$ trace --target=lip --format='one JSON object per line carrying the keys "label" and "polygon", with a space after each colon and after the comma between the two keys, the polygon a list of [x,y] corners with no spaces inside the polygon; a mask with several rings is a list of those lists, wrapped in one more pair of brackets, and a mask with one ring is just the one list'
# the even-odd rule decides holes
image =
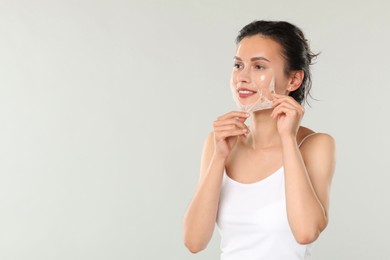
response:
{"label": "lip", "polygon": [[252,96],[256,94],[258,92],[247,88],[238,88],[237,91],[238,96],[241,98],[247,98]]}

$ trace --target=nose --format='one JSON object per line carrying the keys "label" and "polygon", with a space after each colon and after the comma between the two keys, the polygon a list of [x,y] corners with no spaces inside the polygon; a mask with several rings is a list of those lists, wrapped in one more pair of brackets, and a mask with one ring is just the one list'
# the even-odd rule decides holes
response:
{"label": "nose", "polygon": [[239,83],[247,83],[247,84],[251,82],[250,72],[248,68],[244,68],[236,72],[236,82]]}

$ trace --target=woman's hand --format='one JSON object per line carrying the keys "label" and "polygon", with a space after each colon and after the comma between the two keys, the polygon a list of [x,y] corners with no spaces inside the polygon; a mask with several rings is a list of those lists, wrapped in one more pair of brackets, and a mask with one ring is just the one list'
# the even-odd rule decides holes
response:
{"label": "woman's hand", "polygon": [[296,136],[301,120],[304,114],[304,108],[291,97],[284,95],[274,94],[273,107],[273,112],[271,113],[271,117],[277,120],[277,125],[278,131],[281,137],[287,137]]}
{"label": "woman's hand", "polygon": [[215,151],[215,155],[223,158],[227,158],[227,157],[236,143],[239,136],[245,136],[249,133],[249,129],[244,123],[249,116],[249,114],[244,112],[239,112],[233,111],[219,117],[217,119],[213,124],[214,132]]}

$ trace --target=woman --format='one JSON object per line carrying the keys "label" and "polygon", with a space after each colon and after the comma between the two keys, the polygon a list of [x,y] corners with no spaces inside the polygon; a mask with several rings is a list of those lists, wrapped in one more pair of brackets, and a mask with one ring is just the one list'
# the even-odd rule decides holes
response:
{"label": "woman", "polygon": [[[219,117],[213,124],[213,131],[206,139],[202,156],[200,178],[195,194],[186,213],[184,221],[184,241],[189,250],[194,253],[202,250],[207,246],[217,222],[221,235],[221,259],[231,260],[268,259],[290,260],[297,259],[309,259],[311,245],[328,224],[329,192],[335,164],[335,142],[329,134],[318,133],[299,125],[305,111],[301,105],[309,93],[311,87],[310,66],[314,57],[301,30],[292,24],[285,22],[255,21],[244,27],[237,36],[237,46],[231,80],[237,91],[241,91],[238,96],[241,102],[245,104],[255,102],[255,94],[257,90],[253,88],[262,73],[272,70],[275,84],[275,92],[271,109],[263,109],[252,112],[233,111]],[[250,121],[249,127],[244,123]]]}

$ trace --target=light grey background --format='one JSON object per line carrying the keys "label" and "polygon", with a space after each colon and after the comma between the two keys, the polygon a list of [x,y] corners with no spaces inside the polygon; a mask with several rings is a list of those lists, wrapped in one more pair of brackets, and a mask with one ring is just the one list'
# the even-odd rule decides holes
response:
{"label": "light grey background", "polygon": [[219,234],[215,234],[207,250],[193,256],[183,247],[181,226],[184,212],[194,191],[198,176],[199,160],[204,138],[211,129],[211,122],[219,115],[234,109],[229,87],[235,36],[241,27],[256,19],[288,20],[301,27],[310,40],[313,50],[322,52],[313,70],[313,94],[317,99],[307,111],[304,124],[315,130],[332,134],[338,143],[337,168],[332,189],[330,223],[316,244],[313,255],[316,260],[341,259],[388,259],[390,177],[389,172],[389,70],[390,22],[388,1],[205,1],[170,1],[78,0],[42,1],[0,0],[0,260],[87,259],[219,259]]}

